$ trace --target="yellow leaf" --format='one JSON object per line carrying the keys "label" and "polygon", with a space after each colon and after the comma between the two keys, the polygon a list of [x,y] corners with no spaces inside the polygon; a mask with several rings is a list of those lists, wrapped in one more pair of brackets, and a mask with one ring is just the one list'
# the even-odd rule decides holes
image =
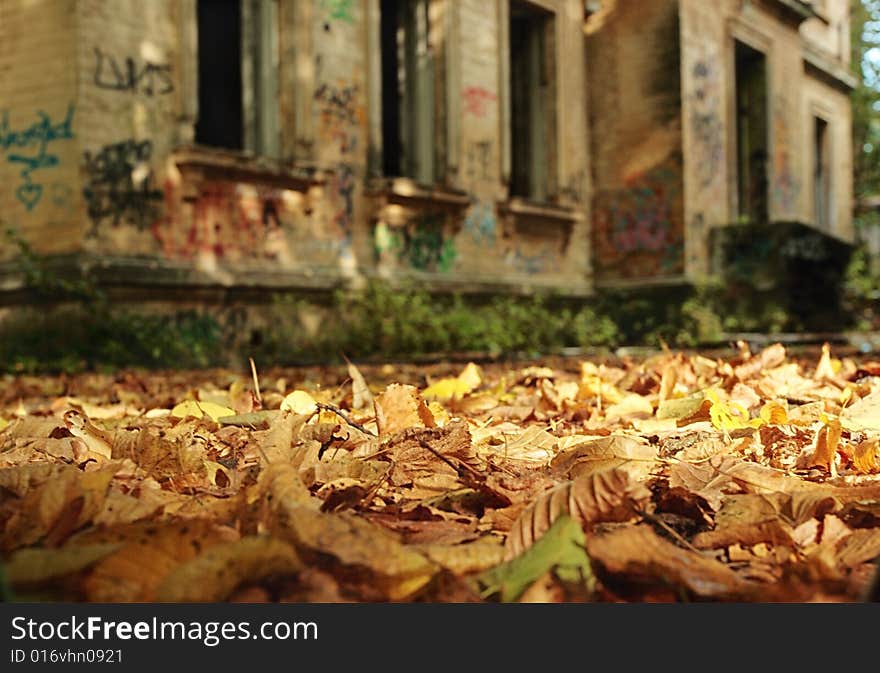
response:
{"label": "yellow leaf", "polygon": [[423,392],[424,398],[429,401],[433,400],[443,402],[453,399],[460,399],[480,386],[482,382],[482,378],[479,367],[471,362],[465,368],[457,377],[450,377],[439,379],[426,388]]}
{"label": "yellow leaf", "polygon": [[443,378],[435,382],[423,391],[423,396],[428,400],[447,401],[453,399],[459,399],[472,390],[470,384],[457,378]]}
{"label": "yellow leaf", "polygon": [[0,431],[1,431],[8,425],[8,421],[7,421],[1,417],[0,418]]}
{"label": "yellow leaf", "polygon": [[761,418],[750,419],[748,411],[738,403],[721,400],[716,391],[711,389],[706,391],[706,398],[712,402],[710,409],[710,416],[712,423],[716,428],[727,431],[751,427],[757,429],[763,422]]}
{"label": "yellow leaf", "polygon": [[280,408],[282,411],[289,410],[296,414],[309,416],[314,414],[318,411],[317,403],[313,397],[307,392],[302,390],[295,390],[288,394],[281,403]]}
{"label": "yellow leaf", "polygon": [[217,423],[221,417],[232,416],[236,414],[235,410],[213,402],[203,402],[192,400],[187,400],[174,406],[171,411],[171,415],[175,417],[182,418],[190,417],[199,418],[207,416]]}
{"label": "yellow leaf", "polygon": [[471,390],[475,389],[481,385],[482,381],[482,376],[480,368],[474,362],[469,362],[461,373],[459,374],[458,379],[469,384],[471,386]]}

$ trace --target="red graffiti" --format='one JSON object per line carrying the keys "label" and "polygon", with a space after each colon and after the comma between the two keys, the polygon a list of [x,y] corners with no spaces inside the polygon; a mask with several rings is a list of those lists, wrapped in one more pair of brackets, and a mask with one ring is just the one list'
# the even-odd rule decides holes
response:
{"label": "red graffiti", "polygon": [[497,100],[497,95],[489,91],[482,87],[475,86],[465,87],[462,93],[462,97],[464,104],[464,113],[471,114],[479,118],[483,118],[487,112],[488,104]]}

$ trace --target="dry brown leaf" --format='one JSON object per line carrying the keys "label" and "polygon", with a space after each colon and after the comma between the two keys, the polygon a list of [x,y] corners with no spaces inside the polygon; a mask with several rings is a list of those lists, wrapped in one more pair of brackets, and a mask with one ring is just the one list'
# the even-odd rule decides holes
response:
{"label": "dry brown leaf", "polygon": [[880,557],[880,529],[857,529],[838,543],[836,550],[837,564],[842,568],[852,568],[860,564]]}
{"label": "dry brown leaf", "polygon": [[760,543],[770,543],[774,545],[793,546],[792,527],[780,518],[779,512],[783,505],[783,498],[775,498],[771,496],[755,494],[725,496],[715,518],[715,530],[697,533],[693,540],[694,546],[700,549],[722,548],[735,544],[739,544],[750,547]]}
{"label": "dry brown leaf", "polygon": [[876,391],[860,399],[844,409],[840,414],[840,421],[845,428],[855,431],[875,431],[880,430],[880,391]]}
{"label": "dry brown leaf", "polygon": [[298,572],[303,566],[294,549],[283,541],[266,537],[251,536],[232,542],[218,544],[211,547],[198,556],[173,568],[155,589],[153,601],[162,602],[214,602],[226,600],[239,585],[245,583],[257,583],[271,577],[290,575]]}
{"label": "dry brown leaf", "polygon": [[815,440],[815,447],[806,467],[819,467],[831,473],[832,476],[836,476],[835,456],[839,445],[842,431],[841,424],[836,418],[823,425],[818,431]]}
{"label": "dry brown leaf", "polygon": [[725,494],[738,492],[740,488],[724,470],[729,468],[736,464],[736,459],[729,456],[719,455],[708,460],[695,463],[681,462],[674,463],[670,468],[669,484],[671,488],[683,488],[705,499],[712,509],[717,511],[720,507]]}
{"label": "dry brown leaf", "polygon": [[830,347],[829,343],[825,342],[822,347],[822,354],[812,377],[816,380],[835,380],[837,376],[832,363],[830,352]]}
{"label": "dry brown leaf", "polygon": [[356,411],[363,411],[369,409],[373,409],[374,401],[373,395],[362,374],[356,366],[346,358],[347,368],[348,374],[352,381],[352,391],[353,395],[352,408]]}
{"label": "dry brown leaf", "polygon": [[74,545],[58,549],[36,548],[22,549],[14,553],[4,564],[4,571],[7,579],[13,587],[36,585],[84,570],[120,548],[121,543],[105,543],[90,545]]}
{"label": "dry brown leaf", "polygon": [[633,518],[637,509],[650,498],[650,492],[643,484],[633,481],[625,470],[611,468],[582,476],[570,482],[566,482],[543,494],[524,510],[512,527],[505,544],[505,559],[511,559],[530,547],[550,528],[554,521],[564,514],[568,514],[575,520],[588,527],[600,522],[623,521]]}
{"label": "dry brown leaf", "polygon": [[500,564],[504,559],[504,546],[500,539],[484,537],[474,541],[461,544],[424,544],[416,545],[415,549],[440,566],[458,575],[465,575],[482,571]]}
{"label": "dry brown leaf", "polygon": [[637,437],[617,434],[581,442],[568,438],[568,442],[561,443],[565,448],[550,462],[554,473],[574,478],[611,467],[618,467],[626,464],[628,469],[636,476],[646,475],[652,469],[658,456],[658,449]]}
{"label": "dry brown leaf", "polygon": [[402,544],[395,535],[355,515],[347,513],[320,513],[298,506],[281,511],[274,527],[276,534],[290,539],[303,556],[316,553],[332,556],[340,564],[369,572],[377,587],[381,589],[389,600],[401,600],[410,597],[424,587],[437,572],[437,566],[424,555]]}
{"label": "dry brown leaf", "polygon": [[294,439],[308,419],[306,415],[296,414],[284,410],[271,424],[269,429],[262,437],[259,443],[261,459],[269,463],[291,462],[294,452]]}
{"label": "dry brown leaf", "polygon": [[547,464],[555,454],[560,439],[548,432],[542,427],[538,425],[531,425],[523,429],[518,428],[513,432],[506,432],[497,437],[492,437],[496,442],[492,444],[485,442],[477,447],[484,453],[489,453],[511,459],[518,460],[532,461]]}
{"label": "dry brown leaf", "polygon": [[619,528],[587,538],[587,550],[592,562],[601,566],[605,572],[599,576],[613,576],[617,582],[626,579],[641,583],[649,583],[686,589],[699,597],[721,599],[744,599],[755,591],[756,585],[744,580],[722,563],[693,551],[685,550],[658,536],[648,525],[638,525]]}
{"label": "dry brown leaf", "polygon": [[210,522],[189,521],[158,524],[137,524],[94,532],[78,537],[76,544],[87,544],[102,541],[123,542],[124,546],[98,563],[83,583],[83,588],[90,602],[147,602],[155,600],[155,590],[175,567],[196,557],[209,547],[236,539],[238,535],[228,527],[222,527]]}
{"label": "dry brown leaf", "polygon": [[429,409],[419,393],[418,389],[410,385],[392,384],[387,387],[385,391],[375,399],[375,408],[377,425],[380,436],[391,435],[402,430],[413,427],[435,427],[436,423]]}
{"label": "dry brown leaf", "polygon": [[111,481],[116,471],[120,469],[121,463],[110,463],[95,471],[84,472],[76,468],[68,466],[43,483],[38,488],[29,490],[6,523],[2,539],[2,548],[7,551],[31,545],[42,539],[47,546],[59,546],[74,532],[92,520],[101,510]]}
{"label": "dry brown leaf", "polygon": [[606,420],[611,421],[619,419],[632,418],[650,418],[654,413],[654,408],[650,401],[644,396],[635,393],[631,393],[626,395],[618,402],[607,407],[605,411]]}
{"label": "dry brown leaf", "polygon": [[771,369],[779,366],[785,361],[786,353],[784,346],[779,343],[769,346],[756,355],[750,358],[742,364],[734,368],[734,373],[741,382],[759,375],[762,371]]}
{"label": "dry brown leaf", "polygon": [[860,473],[867,474],[874,473],[880,471],[880,451],[877,450],[880,445],[880,438],[876,438],[867,439],[859,443],[853,451],[852,459],[853,464]]}

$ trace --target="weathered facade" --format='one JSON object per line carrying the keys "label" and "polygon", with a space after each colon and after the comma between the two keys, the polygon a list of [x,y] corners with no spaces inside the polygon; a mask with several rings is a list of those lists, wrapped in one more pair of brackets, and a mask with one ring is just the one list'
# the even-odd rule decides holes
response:
{"label": "weathered facade", "polygon": [[[301,0],[0,0],[0,218],[42,254],[96,270],[110,283],[147,288],[329,288],[377,277],[420,280],[438,288],[497,291],[549,288],[574,296],[589,294],[596,284],[694,281],[711,271],[710,231],[734,223],[798,222],[844,240],[852,238],[848,0],[807,3],[799,0]],[[16,250],[8,244],[0,255],[7,263]]]}
{"label": "weathered facade", "polygon": [[[711,233],[730,225],[755,226],[762,244],[771,242],[759,228],[797,223],[844,242],[852,239],[852,160],[850,90],[855,82],[849,72],[849,12],[847,0],[808,3],[791,0],[654,0],[647,2],[610,1],[588,21],[588,55],[594,183],[592,227],[597,284],[698,278],[718,267]],[[804,246],[824,246],[823,237],[805,239],[797,233],[780,243],[798,257]]]}

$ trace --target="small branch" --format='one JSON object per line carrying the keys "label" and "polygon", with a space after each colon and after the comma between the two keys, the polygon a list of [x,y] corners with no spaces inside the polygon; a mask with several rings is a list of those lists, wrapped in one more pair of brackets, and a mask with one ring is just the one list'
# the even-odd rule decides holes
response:
{"label": "small branch", "polygon": [[660,526],[683,546],[690,550],[699,553],[703,553],[694,546],[664,521],[658,517],[644,510],[636,509],[637,513],[643,518],[652,523]]}
{"label": "small branch", "polygon": [[253,358],[249,357],[249,361],[251,369],[254,385],[254,393],[256,401],[262,406],[262,402],[259,383],[255,364]]}
{"label": "small branch", "polygon": [[317,402],[316,405],[319,409],[323,409],[334,413],[344,420],[347,424],[357,429],[363,433],[374,437],[378,435],[362,425],[354,421],[342,410],[336,406],[328,403]]}

